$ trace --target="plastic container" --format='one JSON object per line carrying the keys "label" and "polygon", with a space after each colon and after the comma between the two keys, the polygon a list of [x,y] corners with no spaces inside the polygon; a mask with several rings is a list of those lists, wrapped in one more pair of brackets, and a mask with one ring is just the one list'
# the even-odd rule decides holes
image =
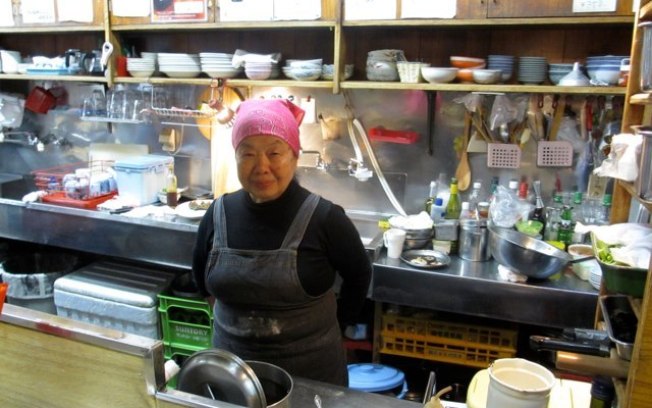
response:
{"label": "plastic container", "polygon": [[8,284],[3,282],[4,283],[0,283],[0,315],[2,314],[2,310],[4,305],[6,295]]}
{"label": "plastic container", "polygon": [[57,314],[64,317],[155,339],[160,339],[158,311],[158,294],[167,289],[175,275],[172,273],[133,265],[101,261],[90,265],[56,280],[54,286],[54,298]]}
{"label": "plastic container", "polygon": [[77,256],[60,253],[37,252],[32,254],[25,254],[10,256],[0,265],[0,276],[4,282],[8,284],[6,299],[7,303],[16,305],[56,315],[56,310],[53,297],[54,284],[57,279],[75,270],[78,265],[78,260]]}
{"label": "plastic container", "polygon": [[114,167],[117,177],[118,193],[120,197],[135,206],[140,206],[155,203],[158,199],[158,192],[165,188],[168,169],[173,162],[173,158],[169,156],[155,155],[151,154],[147,155],[127,157],[116,161]]}
{"label": "plastic container", "polygon": [[487,220],[464,219],[466,220],[460,220],[459,255],[461,258],[472,261],[485,261],[491,259],[491,253],[489,249],[489,234],[487,226]]}
{"label": "plastic container", "polygon": [[536,363],[520,358],[501,359],[494,362],[488,369],[490,377],[486,408],[547,408],[551,391],[555,383],[555,377],[548,369]]}
{"label": "plastic container", "polygon": [[199,298],[184,298],[171,296],[164,294],[158,294],[159,308],[164,343],[172,347],[184,350],[188,350],[197,351],[212,347],[213,321],[213,316],[212,309],[206,300]]}
{"label": "plastic container", "polygon": [[646,200],[652,200],[652,127],[648,126],[642,126],[638,127],[634,127],[635,133],[642,135],[642,140],[641,151],[639,161],[639,174],[636,183],[637,195]]}
{"label": "plastic container", "polygon": [[640,86],[642,91],[647,93],[652,92],[652,22],[645,22],[638,25],[643,30],[643,45],[641,49],[640,72]]}
{"label": "plastic container", "polygon": [[353,364],[348,365],[349,383],[349,388],[359,391],[386,394],[388,394],[400,399],[403,399],[408,390],[408,386],[403,372],[395,368],[381,364],[365,363]]}

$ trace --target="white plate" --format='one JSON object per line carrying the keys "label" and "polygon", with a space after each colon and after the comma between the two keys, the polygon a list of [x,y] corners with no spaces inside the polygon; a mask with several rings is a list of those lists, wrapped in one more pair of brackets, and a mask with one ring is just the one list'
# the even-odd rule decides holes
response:
{"label": "white plate", "polygon": [[195,202],[206,202],[210,203],[213,200],[196,200],[192,201],[188,201],[180,204],[175,208],[176,215],[186,218],[193,219],[198,219],[202,217],[206,212],[206,210],[192,210],[190,207],[190,203]]}

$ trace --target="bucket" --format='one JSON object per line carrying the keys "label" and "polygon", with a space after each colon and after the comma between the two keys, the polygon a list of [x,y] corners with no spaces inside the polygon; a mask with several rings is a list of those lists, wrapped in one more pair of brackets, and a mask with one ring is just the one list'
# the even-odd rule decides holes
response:
{"label": "bucket", "polygon": [[550,394],[555,382],[555,377],[549,370],[542,366],[524,359],[514,358],[510,359],[498,359],[488,368],[489,376],[489,384],[486,408],[547,408]]}
{"label": "bucket", "polygon": [[16,305],[56,315],[56,309],[53,298],[54,292],[54,281],[60,277],[74,270],[78,262],[77,256],[60,253],[38,253],[9,256],[0,266],[0,276],[3,282],[8,283],[6,298],[7,303]]}
{"label": "bucket", "polygon": [[395,368],[380,364],[362,363],[348,365],[349,383],[349,388],[361,391],[393,396],[399,399],[403,399],[408,391],[407,381],[403,372]]}

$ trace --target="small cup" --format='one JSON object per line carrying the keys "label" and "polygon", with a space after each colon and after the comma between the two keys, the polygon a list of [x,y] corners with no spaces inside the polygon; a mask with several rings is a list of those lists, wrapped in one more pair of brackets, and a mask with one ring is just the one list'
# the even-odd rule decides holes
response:
{"label": "small cup", "polygon": [[406,231],[401,229],[393,228],[384,232],[383,236],[384,244],[387,249],[387,256],[390,258],[399,258],[402,252],[405,239],[406,235]]}

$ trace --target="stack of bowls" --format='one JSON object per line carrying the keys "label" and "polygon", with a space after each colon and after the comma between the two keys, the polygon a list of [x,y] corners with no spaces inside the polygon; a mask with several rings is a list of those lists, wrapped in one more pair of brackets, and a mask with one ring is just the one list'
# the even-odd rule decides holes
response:
{"label": "stack of bowls", "polygon": [[396,81],[400,80],[396,63],[399,61],[406,61],[406,60],[403,50],[384,49],[371,51],[368,54],[366,65],[366,75],[368,80],[373,81],[382,81],[387,82]]}
{"label": "stack of bowls", "polygon": [[[334,64],[322,64],[322,74],[321,78],[325,80],[333,80],[334,76]],[[354,64],[346,64],[344,68],[344,80],[350,79],[353,75],[354,71]]]}
{"label": "stack of bowls", "polygon": [[560,80],[569,73],[573,70],[573,63],[550,63],[549,65],[548,76],[550,80],[554,85],[558,85]]}
{"label": "stack of bowls", "polygon": [[223,53],[203,52],[199,54],[202,72],[212,78],[234,78],[242,72],[242,68],[237,68],[232,65],[233,54]]}
{"label": "stack of bowls", "polygon": [[587,57],[587,71],[592,84],[595,85],[599,85],[608,86],[617,85],[620,74],[620,67],[624,59],[629,59],[629,56],[622,56],[606,55],[604,56],[591,56]]}
{"label": "stack of bowls", "polygon": [[151,77],[156,70],[156,62],[150,58],[127,58],[127,69],[132,77]]}
{"label": "stack of bowls", "polygon": [[548,69],[547,65],[547,61],[545,57],[532,56],[532,57],[525,56],[519,58],[518,76],[518,81],[525,84],[542,84],[545,80]]}
{"label": "stack of bowls", "polygon": [[450,56],[450,62],[452,66],[458,68],[457,79],[461,82],[470,83],[474,82],[473,77],[473,69],[482,69],[486,67],[486,60],[482,58],[469,57],[461,56]]}
{"label": "stack of bowls", "polygon": [[158,53],[158,58],[159,68],[161,72],[172,78],[192,78],[198,76],[201,72],[201,66],[198,54],[171,53]]}
{"label": "stack of bowls", "polygon": [[155,67],[154,75],[159,74],[158,58],[158,54],[155,52],[141,52],[141,58],[149,60],[153,62]]}
{"label": "stack of bowls", "polygon": [[422,67],[426,67],[430,66],[430,64],[419,62],[398,61],[397,64],[397,69],[399,74],[400,82],[405,83],[416,83],[423,82],[421,71]]}
{"label": "stack of bowls", "polygon": [[290,59],[286,61],[286,64],[282,69],[285,76],[291,79],[297,80],[308,81],[316,80],[320,78],[322,74],[322,59],[312,59],[306,60]]}
{"label": "stack of bowls", "polygon": [[488,55],[488,69],[497,70],[501,70],[501,82],[506,82],[510,80],[513,74],[513,70],[515,57],[508,55]]}

